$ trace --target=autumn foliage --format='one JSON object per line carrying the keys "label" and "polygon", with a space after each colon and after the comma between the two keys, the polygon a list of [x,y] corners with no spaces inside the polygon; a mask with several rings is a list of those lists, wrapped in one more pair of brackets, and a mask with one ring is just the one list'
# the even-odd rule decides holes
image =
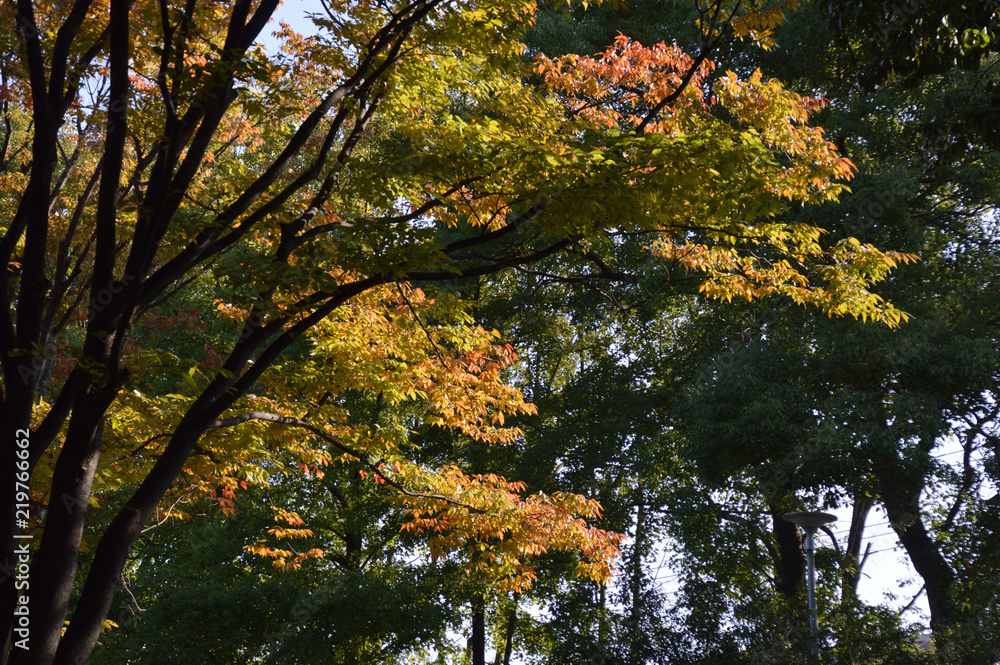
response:
{"label": "autumn foliage", "polygon": [[[31,430],[27,471],[36,511],[27,527],[38,536],[31,574],[39,609],[32,629],[39,648],[10,662],[64,665],[86,660],[97,643],[133,544],[144,531],[186,514],[191,501],[210,497],[225,514],[238,514],[240,493],[296,473],[323,474],[330,464],[350,463],[406,510],[436,556],[455,550],[509,589],[531,582],[530,558],[550,548],[581,552],[580,574],[606,580],[619,538],[592,526],[600,508],[583,496],[530,494],[518,482],[458,468],[456,459],[423,464],[409,446],[416,427],[444,428],[461,438],[491,445],[522,441],[513,419],[534,410],[503,378],[517,355],[496,333],[476,326],[451,284],[516,269],[568,252],[588,259],[601,279],[624,237],[650,237],[652,252],[707,273],[704,291],[716,297],[784,295],[827,311],[895,323],[902,315],[868,290],[892,265],[908,259],[849,241],[824,247],[819,229],[783,220],[798,205],[836,198],[852,168],[807,120],[821,105],[756,76],[716,75],[707,55],[688,56],[672,45],[644,47],[622,38],[601,57],[524,60],[521,38],[536,9],[528,0],[326,2],[311,37],[277,25],[281,52],[270,53],[259,43],[279,0],[66,0],[46,3],[21,0],[0,6],[2,157],[0,172],[0,356],[3,366],[0,426],[6,443]],[[275,505],[278,525],[247,548],[291,567],[321,553],[274,542],[309,539],[308,516]],[[727,30],[762,41],[777,15],[721,0],[706,34],[721,40]],[[401,411],[389,427],[365,426],[340,399],[359,392]],[[18,598],[10,578],[0,586],[0,611],[8,633]],[[10,562],[18,526],[10,519],[1,538]],[[14,452],[0,459],[0,476],[15,478]],[[15,487],[4,480],[2,500],[15,505]],[[80,550],[93,553],[81,574]]]}
{"label": "autumn foliage", "polygon": [[[814,306],[831,316],[845,314],[895,325],[907,316],[869,290],[895,266],[917,260],[913,255],[878,249],[850,238],[825,247],[821,243],[823,230],[809,225],[768,219],[788,207],[784,204],[835,200],[856,168],[823,134],[822,128],[808,125],[809,118],[824,107],[825,101],[788,91],[775,79],[764,81],[759,69],[744,81],[731,71],[712,79],[715,65],[710,59],[691,57],[675,45],[643,46],[622,36],[600,57],[537,58],[537,71],[565,103],[576,127],[644,135],[653,147],[644,156],[649,160],[632,181],[637,186],[679,167],[656,159],[671,150],[663,141],[699,155],[701,182],[670,200],[663,200],[656,214],[668,216],[671,231],[650,247],[657,255],[707,275],[699,290],[709,296],[725,300],[783,295],[802,305]],[[737,195],[721,202],[717,194],[719,188]],[[742,222],[750,216],[757,220],[750,226]]]}
{"label": "autumn foliage", "polygon": [[549,550],[578,551],[582,557],[575,573],[601,583],[607,582],[612,572],[611,564],[618,554],[618,545],[625,536],[590,526],[587,521],[600,518],[602,508],[595,500],[568,493],[524,495],[525,485],[493,475],[466,475],[456,467],[448,467],[428,480],[433,488],[454,498],[453,502],[444,503],[429,496],[400,499],[411,506],[408,511],[413,519],[404,525],[405,529],[428,534],[432,556],[436,558],[452,550],[465,550],[472,570],[480,570],[496,578],[500,589],[522,591],[535,579],[535,572],[527,561]]}

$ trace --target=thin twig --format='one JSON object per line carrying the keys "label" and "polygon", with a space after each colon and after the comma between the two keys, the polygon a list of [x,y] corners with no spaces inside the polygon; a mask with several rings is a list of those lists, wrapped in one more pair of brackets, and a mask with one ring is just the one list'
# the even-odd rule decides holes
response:
{"label": "thin twig", "polygon": [[910,602],[900,609],[897,614],[901,615],[913,607],[918,598],[923,594],[925,590],[926,584],[921,586],[916,595],[912,598]]}

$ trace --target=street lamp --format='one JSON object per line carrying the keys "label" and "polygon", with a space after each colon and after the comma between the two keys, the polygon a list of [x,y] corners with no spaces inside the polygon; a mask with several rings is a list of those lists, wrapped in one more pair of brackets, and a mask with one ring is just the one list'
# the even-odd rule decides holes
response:
{"label": "street lamp", "polygon": [[815,569],[815,534],[816,530],[826,524],[836,521],[836,517],[830,513],[808,511],[787,513],[782,516],[785,521],[793,523],[802,528],[806,534],[805,544],[807,567],[808,604],[809,614],[810,640],[810,652],[812,656],[819,656],[819,651],[817,635],[818,629],[815,589],[816,584]]}

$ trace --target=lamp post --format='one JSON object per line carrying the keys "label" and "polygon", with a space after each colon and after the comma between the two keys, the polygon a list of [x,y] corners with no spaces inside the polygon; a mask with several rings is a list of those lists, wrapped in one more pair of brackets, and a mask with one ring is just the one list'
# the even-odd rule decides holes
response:
{"label": "lamp post", "polygon": [[782,516],[785,521],[793,523],[802,528],[806,532],[805,547],[806,553],[808,600],[810,639],[810,654],[815,657],[819,655],[818,634],[818,625],[815,590],[816,585],[815,568],[815,533],[817,529],[826,524],[836,521],[836,517],[828,512],[789,512]]}

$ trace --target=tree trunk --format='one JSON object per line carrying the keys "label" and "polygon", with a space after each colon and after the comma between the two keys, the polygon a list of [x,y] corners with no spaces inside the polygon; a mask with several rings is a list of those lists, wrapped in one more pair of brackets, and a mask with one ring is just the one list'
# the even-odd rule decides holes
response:
{"label": "tree trunk", "polygon": [[629,665],[639,665],[643,660],[641,651],[642,639],[641,623],[643,608],[642,590],[644,585],[642,564],[644,551],[648,544],[646,507],[643,495],[640,489],[637,509],[635,539],[631,564],[631,577],[630,582],[631,604],[628,622],[629,638]]}
{"label": "tree trunk", "polygon": [[787,597],[793,596],[799,583],[803,579],[805,570],[805,555],[797,527],[781,518],[783,512],[771,506],[772,530],[776,547],[770,550],[775,569],[774,585],[777,591]]}
{"label": "tree trunk", "polygon": [[472,600],[472,631],[469,643],[470,648],[472,665],[485,665],[486,634],[485,623],[485,599],[483,595],[479,594]]}
{"label": "tree trunk", "polygon": [[607,585],[601,585],[599,591],[599,604],[598,627],[598,644],[603,653],[607,650],[608,632],[607,607]]}
{"label": "tree trunk", "polygon": [[921,477],[919,487],[905,487],[897,478],[889,480],[884,475],[880,485],[882,500],[889,520],[916,571],[924,581],[931,616],[930,622],[939,654],[948,654],[949,630],[961,620],[960,613],[954,602],[953,596],[956,582],[955,574],[920,518],[919,496],[923,488],[923,478]]}
{"label": "tree trunk", "polygon": [[842,603],[857,601],[857,589],[864,561],[860,550],[863,539],[865,522],[873,504],[872,498],[864,497],[857,497],[854,504],[846,551],[849,568],[845,568],[842,578],[841,597]]}
{"label": "tree trunk", "polygon": [[502,654],[498,651],[494,661],[495,665],[510,665],[510,659],[512,652],[513,639],[516,631],[517,619],[517,607],[519,596],[516,592],[513,594],[512,605],[507,616],[504,640],[504,648]]}

